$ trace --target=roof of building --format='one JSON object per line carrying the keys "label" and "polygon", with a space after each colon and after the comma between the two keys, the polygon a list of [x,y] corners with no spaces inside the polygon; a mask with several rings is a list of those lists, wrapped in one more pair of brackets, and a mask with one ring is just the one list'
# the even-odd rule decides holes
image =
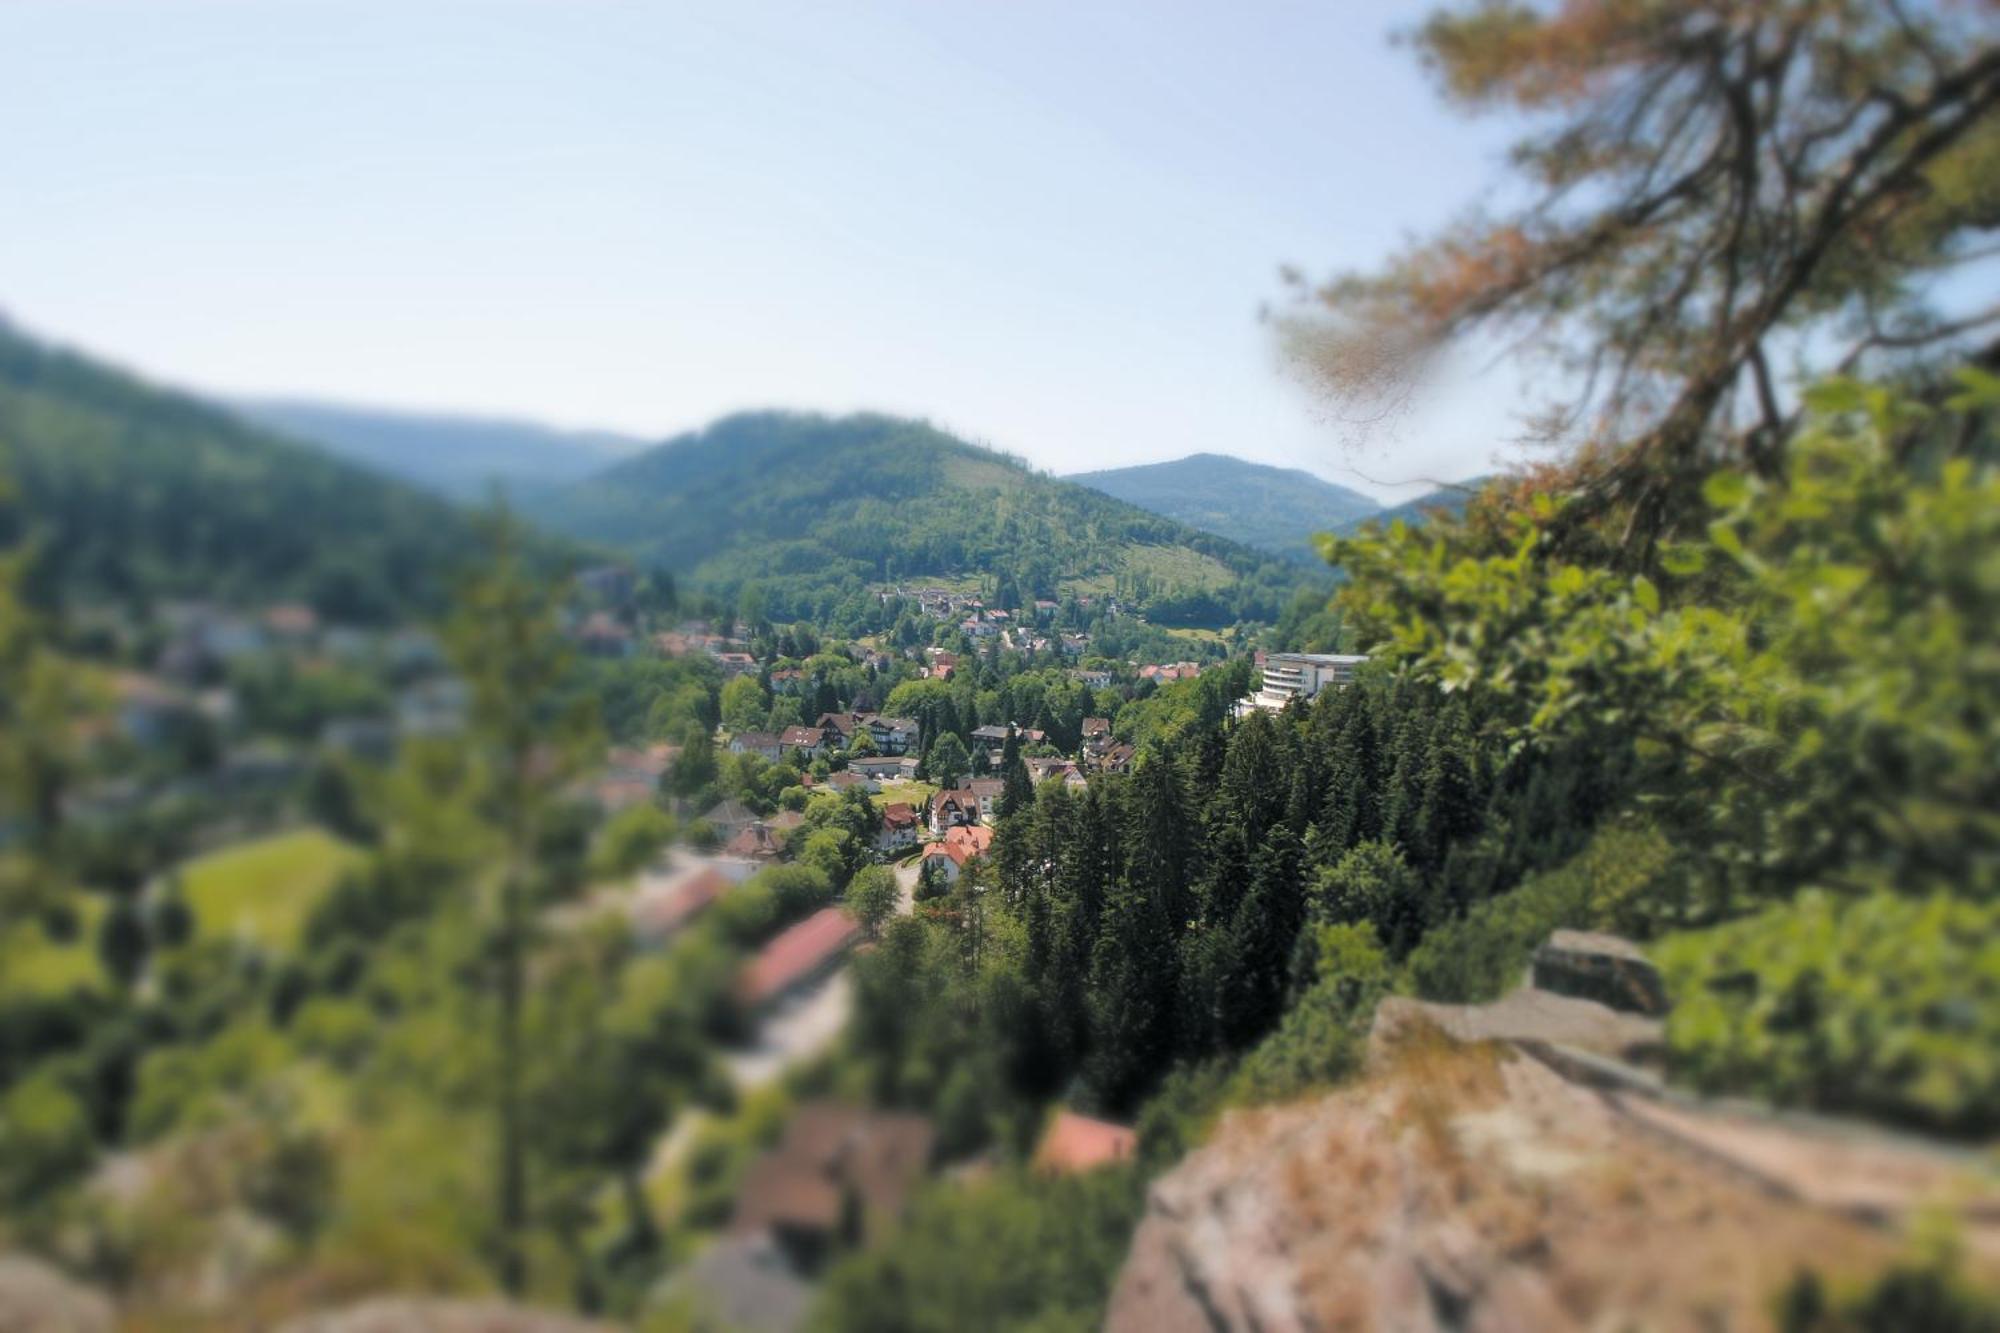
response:
{"label": "roof of building", "polygon": [[850,1190],[862,1203],[864,1226],[873,1232],[894,1218],[911,1188],[927,1167],[936,1133],[928,1118],[910,1114],[873,1111],[829,1101],[802,1104],[789,1121],[779,1146],[751,1165],[740,1190],[730,1229],[740,1235],[778,1226],[829,1231],[841,1224],[844,1194]]}
{"label": "roof of building", "polygon": [[1087,736],[1109,734],[1111,730],[1111,723],[1109,719],[1100,717],[1086,717],[1082,724],[1082,735]]}
{"label": "roof of building", "polygon": [[1056,1173],[1077,1173],[1131,1158],[1136,1150],[1137,1134],[1132,1128],[1061,1109],[1052,1120],[1035,1152],[1034,1165],[1037,1170]]}
{"label": "roof of building", "polygon": [[795,1271],[786,1255],[768,1235],[759,1233],[725,1238],[703,1251],[666,1285],[669,1294],[689,1297],[698,1314],[720,1321],[720,1326],[746,1333],[789,1333],[803,1324],[813,1298],[813,1288]]}
{"label": "roof of building", "polygon": [[749,859],[773,859],[782,854],[782,846],[771,827],[760,820],[742,829],[734,835],[724,847],[724,854],[733,857]]}
{"label": "roof of building", "polygon": [[782,748],[815,749],[824,742],[824,734],[821,728],[802,726],[792,726],[785,729],[778,738]]}
{"label": "roof of building", "polygon": [[780,738],[778,734],[766,731],[746,731],[735,734],[731,742],[731,748],[740,747],[744,750],[767,750],[780,748]]}
{"label": "roof of building", "polygon": [[840,907],[827,907],[784,931],[768,943],[746,966],[740,979],[740,992],[745,1001],[755,1004],[775,998],[849,948],[860,935],[860,925]]}
{"label": "roof of building", "polygon": [[663,938],[674,933],[704,911],[729,889],[731,881],[714,866],[702,866],[692,871],[666,879],[644,881],[629,903],[628,916],[635,933],[648,938]]}
{"label": "roof of building", "polygon": [[989,850],[993,836],[993,829],[982,825],[952,827],[923,848],[925,859],[935,855],[944,855],[961,867],[985,854]]}
{"label": "roof of building", "polygon": [[913,806],[903,802],[892,802],[884,805],[881,812],[883,821],[889,827],[913,826],[917,821],[917,814]]}

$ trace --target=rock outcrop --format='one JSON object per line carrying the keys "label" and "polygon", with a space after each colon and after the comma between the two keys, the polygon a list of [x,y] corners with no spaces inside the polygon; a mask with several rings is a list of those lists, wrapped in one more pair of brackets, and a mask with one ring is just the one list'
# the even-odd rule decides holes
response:
{"label": "rock outcrop", "polygon": [[76,1283],[52,1265],[22,1255],[0,1255],[0,1333],[114,1333],[117,1315],[111,1301],[98,1292]]}
{"label": "rock outcrop", "polygon": [[309,1314],[292,1319],[279,1326],[278,1333],[615,1333],[615,1326],[554,1312],[540,1311],[501,1302],[408,1298],[371,1299],[338,1311]]}
{"label": "rock outcrop", "polygon": [[[1611,1062],[1573,1050],[1497,1038],[1527,1012],[1547,1015],[1533,997],[1495,1015],[1458,1012],[1461,1030],[1486,1036],[1453,1041],[1412,1011],[1396,1016],[1366,1080],[1313,1102],[1229,1115],[1204,1147],[1155,1184],[1108,1314],[1111,1333],[1178,1333],[1182,1330],[1397,1330],[1746,1329],[1768,1327],[1774,1298],[1804,1269],[1839,1278],[1870,1275],[1903,1252],[1895,1228],[1870,1224],[1888,1200],[1906,1211],[1958,1189],[1953,1163],[1884,1142],[1858,1145],[1842,1134],[1818,1139],[1791,1126],[1696,1108],[1577,1077],[1564,1059]],[[1837,1189],[1821,1198],[1808,1191],[1837,1178],[1866,1183],[1857,1209]],[[1557,1005],[1563,1025],[1582,1019]]]}

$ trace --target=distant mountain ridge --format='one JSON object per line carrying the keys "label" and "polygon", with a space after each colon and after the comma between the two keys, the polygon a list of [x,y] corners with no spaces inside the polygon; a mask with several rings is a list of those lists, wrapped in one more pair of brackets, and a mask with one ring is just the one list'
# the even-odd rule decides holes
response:
{"label": "distant mountain ridge", "polygon": [[581,480],[618,458],[644,449],[647,441],[606,431],[565,431],[533,423],[497,417],[380,409],[304,399],[240,399],[231,405],[241,415],[266,428],[318,445],[331,453],[455,500],[482,502],[496,484],[509,494]]}
{"label": "distant mountain ridge", "polygon": [[1300,576],[1242,545],[1035,470],[1015,458],[960,440],[926,423],[876,414],[837,417],[773,411],[736,414],[613,465],[587,480],[521,498],[524,512],[558,532],[619,548],[637,559],[669,567],[697,584],[722,589],[754,585],[774,602],[770,612],[799,618],[885,583],[967,577],[1005,580],[1022,595],[1114,594],[1164,624],[1226,625],[1240,618],[1271,619]]}
{"label": "distant mountain ridge", "polygon": [[1374,513],[1349,522],[1334,530],[1343,535],[1351,535],[1372,524],[1386,525],[1397,520],[1413,525],[1423,522],[1429,515],[1440,512],[1456,515],[1464,511],[1472,499],[1492,478],[1480,476],[1436,488],[1411,500],[1381,509]]}
{"label": "distant mountain ridge", "polygon": [[474,550],[475,531],[465,514],[429,494],[252,425],[205,400],[153,385],[77,352],[51,346],[0,321],[0,474],[15,487],[16,513],[40,551],[30,570],[39,595],[61,600],[136,601],[172,596],[259,604],[298,598],[343,621],[383,620],[444,607],[449,580]]}
{"label": "distant mountain ridge", "polygon": [[1317,533],[1339,529],[1377,514],[1382,507],[1371,498],[1298,469],[1281,468],[1214,453],[1199,453],[1168,462],[1074,474],[1065,479],[1194,527],[1302,564],[1317,565],[1320,560],[1311,538]]}

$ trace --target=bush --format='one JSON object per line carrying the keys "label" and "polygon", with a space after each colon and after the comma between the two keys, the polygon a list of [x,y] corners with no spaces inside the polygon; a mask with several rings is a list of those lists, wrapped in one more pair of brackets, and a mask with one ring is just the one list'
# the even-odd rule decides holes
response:
{"label": "bush", "polygon": [[1781,1103],[1866,1114],[1951,1134],[1984,1135],[2000,1128],[2000,907],[1937,896],[1922,900],[1885,892],[1847,901],[1811,890],[1789,904],[1719,928],[1669,938],[1656,951],[1673,1003],[1666,1036],[1673,1069],[1705,1089],[1761,1094]]}
{"label": "bush", "polygon": [[1535,948],[1555,929],[1598,927],[1630,928],[1639,921],[1646,891],[1658,883],[1672,856],[1665,840],[1651,827],[1617,825],[1599,831],[1585,850],[1556,868],[1529,877],[1513,890],[1478,904],[1464,916],[1433,928],[1407,959],[1405,974],[1409,988],[1427,1000],[1471,1004],[1493,1000],[1519,982]]}
{"label": "bush", "polygon": [[1358,1069],[1364,1054],[1366,1031],[1378,1002],[1390,987],[1391,967],[1370,923],[1321,926],[1317,933],[1313,983],[1288,1010],[1277,1028],[1246,1056],[1232,1081],[1230,1100],[1248,1103],[1279,1101],[1343,1081]]}

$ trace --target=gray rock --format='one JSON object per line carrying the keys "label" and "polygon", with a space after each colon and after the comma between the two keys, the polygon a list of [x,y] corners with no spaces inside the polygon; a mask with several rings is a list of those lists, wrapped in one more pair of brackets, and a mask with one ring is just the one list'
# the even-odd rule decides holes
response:
{"label": "gray rock", "polygon": [[1631,942],[1610,934],[1558,929],[1536,949],[1532,964],[1532,984],[1538,989],[1577,998],[1591,1000],[1617,1010],[1649,1016],[1663,1015],[1669,1007],[1664,985],[1656,966]]}
{"label": "gray rock", "polygon": [[76,1283],[52,1265],[23,1255],[0,1255],[0,1333],[115,1333],[116,1313],[112,1302],[100,1293]]}

